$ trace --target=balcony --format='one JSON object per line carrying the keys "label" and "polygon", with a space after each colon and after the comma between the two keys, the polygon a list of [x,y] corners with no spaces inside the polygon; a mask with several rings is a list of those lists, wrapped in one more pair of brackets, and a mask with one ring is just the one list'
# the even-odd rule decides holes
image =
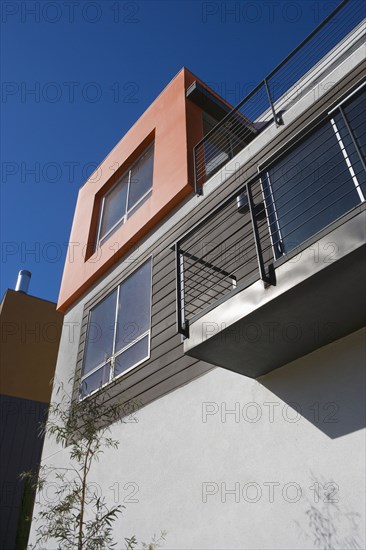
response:
{"label": "balcony", "polygon": [[[197,194],[203,194],[204,184],[228,162],[247,146],[250,141],[270,125],[281,126],[286,112],[312,88],[314,82],[332,70],[334,66],[342,60],[346,50],[355,46],[356,44],[351,45],[352,37],[357,37],[358,42],[364,42],[365,26],[365,12],[363,2],[356,0],[343,0],[323,22],[315,29],[230,112],[216,112],[219,121],[196,145],[193,152],[195,171],[195,189]],[[194,100],[191,90],[187,90],[187,96]],[[193,90],[197,96],[200,90]]]}
{"label": "balcony", "polygon": [[366,163],[366,134],[365,119],[366,87],[364,83],[352,90],[335,106],[278,155],[259,168],[258,173],[245,181],[239,174],[237,190],[179,240],[176,245],[178,331],[184,335],[184,352],[191,356],[254,378],[266,373],[358,329],[364,325],[365,279]]}

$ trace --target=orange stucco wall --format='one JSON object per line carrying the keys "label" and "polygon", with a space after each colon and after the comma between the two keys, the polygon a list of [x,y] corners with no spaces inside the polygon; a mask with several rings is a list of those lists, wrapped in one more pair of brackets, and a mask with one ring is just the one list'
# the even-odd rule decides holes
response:
{"label": "orange stucco wall", "polygon": [[[193,147],[202,137],[202,125],[201,110],[193,103],[186,99],[186,88],[197,78],[185,68],[183,68],[115,147],[81,189],[80,188],[58,302],[58,309],[63,312],[106,271],[125,254],[171,210],[193,190]],[[144,145],[155,139],[153,182],[152,196],[106,241],[98,251],[94,253],[93,242],[95,238],[100,198],[141,152]]]}

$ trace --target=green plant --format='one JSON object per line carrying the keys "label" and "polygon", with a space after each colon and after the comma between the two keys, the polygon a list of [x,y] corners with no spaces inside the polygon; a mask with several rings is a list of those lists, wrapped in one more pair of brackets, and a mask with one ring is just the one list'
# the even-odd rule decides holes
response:
{"label": "green plant", "polygon": [[[39,496],[51,479],[55,492],[51,502],[44,498],[39,501],[39,511],[35,519],[38,525],[35,530],[36,538],[34,546],[29,547],[39,550],[46,544],[57,541],[59,550],[103,550],[115,547],[112,528],[113,524],[121,514],[125,506],[119,505],[109,506],[94,484],[88,483],[91,469],[94,462],[98,461],[106,449],[118,449],[120,443],[110,436],[110,425],[130,421],[137,406],[131,402],[114,404],[103,394],[98,394],[80,402],[71,401],[64,395],[57,403],[51,404],[47,421],[42,428],[45,436],[53,438],[60,447],[69,449],[69,462],[63,467],[50,465],[41,467],[35,483]],[[142,543],[141,549],[155,550],[163,539],[164,534],[147,545]],[[137,538],[125,539],[126,549],[131,550],[137,545]],[[28,478],[32,475],[26,473],[21,477]]]}

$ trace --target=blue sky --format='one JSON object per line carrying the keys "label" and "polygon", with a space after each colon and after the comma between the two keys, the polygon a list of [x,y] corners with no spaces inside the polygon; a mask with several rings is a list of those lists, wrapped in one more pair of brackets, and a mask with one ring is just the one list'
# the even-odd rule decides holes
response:
{"label": "blue sky", "polygon": [[89,175],[180,69],[185,66],[211,86],[231,103],[236,104],[340,2],[323,0],[189,1],[120,1],[116,0],[88,1],[5,1],[1,2],[1,75],[2,79],[1,112],[1,297],[7,288],[14,288],[18,270],[24,268],[32,271],[30,294],[53,301],[57,300],[78,190]]}

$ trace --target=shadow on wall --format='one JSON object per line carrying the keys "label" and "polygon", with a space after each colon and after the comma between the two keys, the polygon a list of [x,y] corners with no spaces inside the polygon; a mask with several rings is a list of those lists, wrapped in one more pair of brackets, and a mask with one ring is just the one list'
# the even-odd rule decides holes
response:
{"label": "shadow on wall", "polygon": [[366,424],[365,405],[365,347],[366,329],[362,329],[343,338],[266,375],[259,378],[258,382],[276,395],[294,409],[294,415],[298,414],[305,418],[332,439],[351,433],[364,428]]}
{"label": "shadow on wall", "polygon": [[312,544],[314,548],[329,550],[361,550],[364,546],[361,540],[362,538],[360,531],[360,514],[348,510],[339,500],[337,484],[327,483],[323,480],[319,480],[312,473],[311,478],[312,483],[311,487],[314,491],[314,496],[313,501],[308,500],[306,511],[306,519],[302,526],[299,521],[295,521],[299,531],[300,538]]}

